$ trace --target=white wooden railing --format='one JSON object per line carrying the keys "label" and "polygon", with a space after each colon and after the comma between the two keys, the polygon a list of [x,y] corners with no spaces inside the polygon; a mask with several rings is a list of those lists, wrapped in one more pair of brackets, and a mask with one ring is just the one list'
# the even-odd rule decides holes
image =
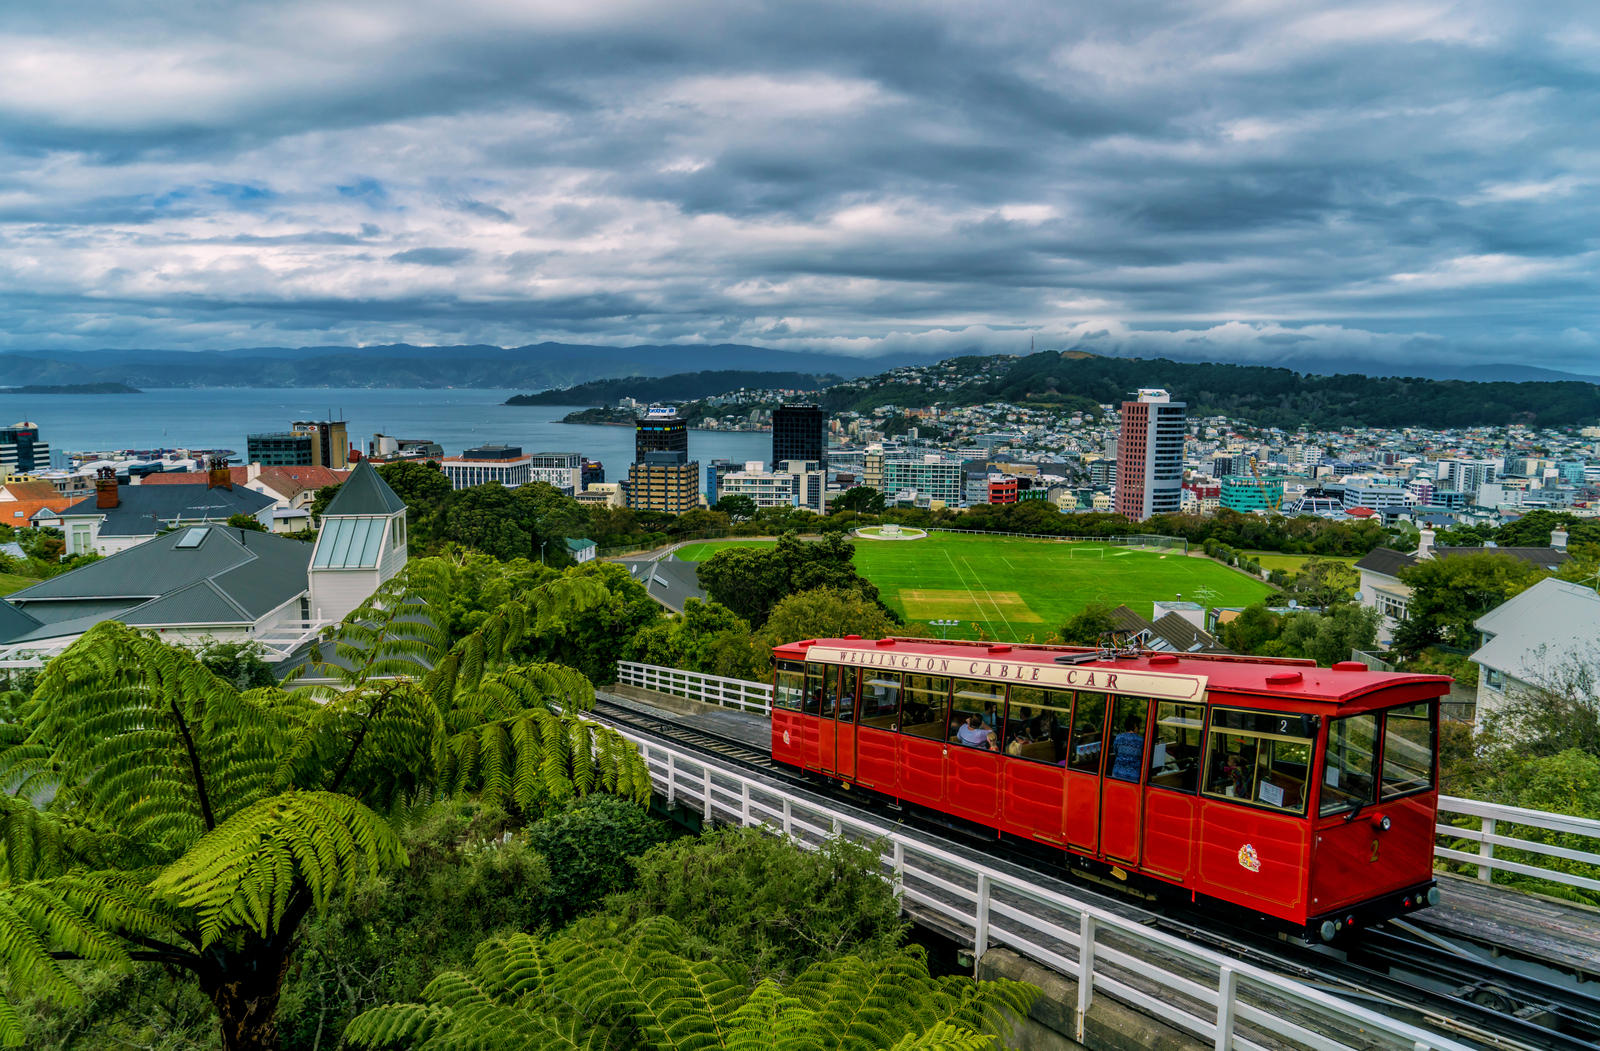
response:
{"label": "white wooden railing", "polygon": [[770,715],[772,696],[771,684],[688,671],[674,668],[633,662],[618,661],[618,683],[730,708]]}
{"label": "white wooden railing", "polygon": [[1037,885],[1034,881],[941,848],[897,827],[838,813],[833,802],[808,797],[786,786],[721,765],[718,759],[667,745],[618,726],[619,733],[636,743],[652,774],[656,791],[671,805],[687,807],[708,822],[766,826],[812,848],[838,836],[877,848],[883,873],[909,910],[937,918],[940,927],[961,932],[976,958],[997,945],[1078,980],[1075,1039],[1083,1042],[1087,1015],[1097,994],[1111,997],[1222,1050],[1291,1046],[1330,1049],[1343,1047],[1466,1050],[1466,1045],[1396,1020],[1318,989],[1147,927],[1137,921]]}
{"label": "white wooden railing", "polygon": [[[1439,801],[1440,816],[1461,815],[1480,819],[1481,829],[1459,828],[1441,821],[1437,826],[1438,837],[1470,840],[1480,845],[1475,855],[1436,842],[1435,859],[1476,865],[1479,879],[1492,883],[1494,870],[1528,876],[1587,890],[1600,891],[1600,879],[1496,856],[1496,846],[1522,851],[1528,854],[1600,867],[1600,853],[1532,841],[1496,833],[1499,825],[1513,825],[1588,838],[1600,845],[1600,820],[1532,810],[1443,795]],[[771,714],[772,688],[770,684],[703,674],[674,668],[629,662],[618,662],[619,683],[727,707]]]}
{"label": "white wooden railing", "polygon": [[1480,829],[1455,827],[1442,821],[1437,826],[1438,836],[1477,842],[1477,853],[1471,853],[1442,845],[1436,846],[1436,858],[1477,866],[1477,879],[1492,883],[1495,871],[1527,876],[1591,891],[1600,891],[1600,879],[1529,863],[1495,856],[1495,847],[1502,847],[1541,857],[1552,858],[1594,866],[1600,872],[1600,853],[1539,842],[1500,833],[1497,829],[1507,825],[1530,828],[1584,838],[1593,846],[1600,845],[1600,820],[1540,811],[1443,795],[1439,803],[1440,816],[1459,815],[1480,819]]}

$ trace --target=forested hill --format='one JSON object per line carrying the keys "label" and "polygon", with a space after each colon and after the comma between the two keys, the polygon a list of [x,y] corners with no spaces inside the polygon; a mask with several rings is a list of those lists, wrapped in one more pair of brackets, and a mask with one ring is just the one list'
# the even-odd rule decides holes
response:
{"label": "forested hill", "polygon": [[1344,375],[1303,375],[1283,368],[1074,355],[1047,352],[1021,358],[999,375],[954,392],[962,405],[1000,400],[1023,404],[1073,402],[1084,398],[1103,403],[1119,403],[1143,386],[1163,388],[1188,405],[1190,416],[1220,414],[1262,426],[1329,428],[1355,426],[1446,428],[1517,423],[1538,426],[1590,425],[1600,420],[1600,384],[1580,382],[1480,382]]}
{"label": "forested hill", "polygon": [[652,402],[683,402],[721,395],[742,389],[815,391],[841,382],[839,375],[787,371],[718,370],[676,374],[659,377],[632,376],[622,378],[597,380],[566,388],[512,396],[505,405],[611,405],[625,397]]}

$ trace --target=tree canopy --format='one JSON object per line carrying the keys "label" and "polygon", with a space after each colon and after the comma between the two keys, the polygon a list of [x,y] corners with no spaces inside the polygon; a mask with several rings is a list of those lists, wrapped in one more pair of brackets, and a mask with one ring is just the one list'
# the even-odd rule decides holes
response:
{"label": "tree canopy", "polygon": [[1479,641],[1474,621],[1547,575],[1543,570],[1511,555],[1488,549],[1481,553],[1456,554],[1446,558],[1427,559],[1400,570],[1400,579],[1411,588],[1406,615],[1394,633],[1394,649],[1407,656],[1415,656],[1429,647],[1442,644],[1462,649],[1474,648]]}

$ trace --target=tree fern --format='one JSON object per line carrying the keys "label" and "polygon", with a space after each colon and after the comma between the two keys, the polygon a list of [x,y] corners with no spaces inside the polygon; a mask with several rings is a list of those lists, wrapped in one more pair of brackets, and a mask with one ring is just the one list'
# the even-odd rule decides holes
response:
{"label": "tree fern", "polygon": [[920,955],[903,954],[870,964],[852,956],[814,966],[787,988],[767,979],[753,988],[738,983],[718,964],[682,957],[683,932],[670,920],[656,917],[619,934],[595,938],[593,929],[547,941],[521,933],[483,943],[475,954],[472,972],[440,974],[425,990],[423,1003],[386,1005],[359,1016],[345,1031],[346,1042],[357,1049],[426,1048],[430,1051],[468,1051],[553,1047],[614,1048],[671,1048],[680,1051],[818,1051],[853,1048],[959,1051],[995,1046],[994,1036],[1026,1011],[1036,990],[1018,983],[931,978]]}
{"label": "tree fern", "polygon": [[[406,862],[388,816],[451,793],[472,792],[525,808],[602,789],[642,800],[649,796],[649,772],[632,747],[612,731],[580,718],[593,702],[593,685],[570,668],[508,661],[529,631],[605,598],[604,586],[591,579],[562,578],[536,587],[488,612],[474,632],[453,640],[433,617],[448,602],[457,569],[448,559],[415,561],[319,643],[318,652],[288,687],[240,691],[155,635],[108,622],[94,627],[46,668],[32,697],[0,738],[0,852],[0,961],[10,985],[70,999],[77,994],[62,961],[79,959],[110,967],[151,960],[192,971],[219,1010],[224,1048],[264,1048],[273,1044],[272,1011],[297,926],[309,910],[324,908],[358,881]],[[538,1034],[537,1046],[586,1046],[592,1027],[566,1016],[558,1025],[522,1018],[515,1031]],[[455,1008],[441,1002],[411,1019],[396,1041],[432,1041],[451,1031]],[[24,1038],[14,1009],[0,998],[0,1042],[14,1047]],[[490,997],[473,1009],[519,1011]]]}

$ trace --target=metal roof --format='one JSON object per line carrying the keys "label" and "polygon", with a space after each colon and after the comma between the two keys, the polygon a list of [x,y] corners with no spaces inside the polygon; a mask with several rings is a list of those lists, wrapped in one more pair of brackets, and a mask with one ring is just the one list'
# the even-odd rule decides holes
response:
{"label": "metal roof", "polygon": [[406,509],[406,505],[381,477],[369,461],[362,460],[351,472],[321,515],[325,518],[335,516],[389,516]]}
{"label": "metal roof", "polygon": [[20,609],[0,600],[0,644],[6,643],[14,639],[30,633],[40,626],[39,622]]}
{"label": "metal roof", "polygon": [[369,569],[377,566],[389,520],[385,518],[364,517],[360,518],[325,518],[316,543],[312,569]]}
{"label": "metal roof", "polygon": [[1575,660],[1585,665],[1600,661],[1600,595],[1591,587],[1547,577],[1477,619],[1474,626],[1493,637],[1471,655],[1471,660],[1528,683],[1541,684],[1562,673],[1562,664]]}
{"label": "metal roof", "polygon": [[261,532],[213,526],[197,547],[178,548],[188,531],[174,531],[10,595],[8,601],[42,624],[31,633],[36,638],[58,637],[108,618],[139,625],[196,624],[248,624],[306,592],[312,545]]}
{"label": "metal roof", "polygon": [[253,516],[276,502],[273,498],[241,487],[212,489],[189,485],[125,486],[118,487],[119,505],[114,508],[99,508],[94,494],[84,498],[52,516],[63,518],[105,516],[98,533],[104,536],[152,536],[176,524],[209,521],[221,522],[237,512]]}

